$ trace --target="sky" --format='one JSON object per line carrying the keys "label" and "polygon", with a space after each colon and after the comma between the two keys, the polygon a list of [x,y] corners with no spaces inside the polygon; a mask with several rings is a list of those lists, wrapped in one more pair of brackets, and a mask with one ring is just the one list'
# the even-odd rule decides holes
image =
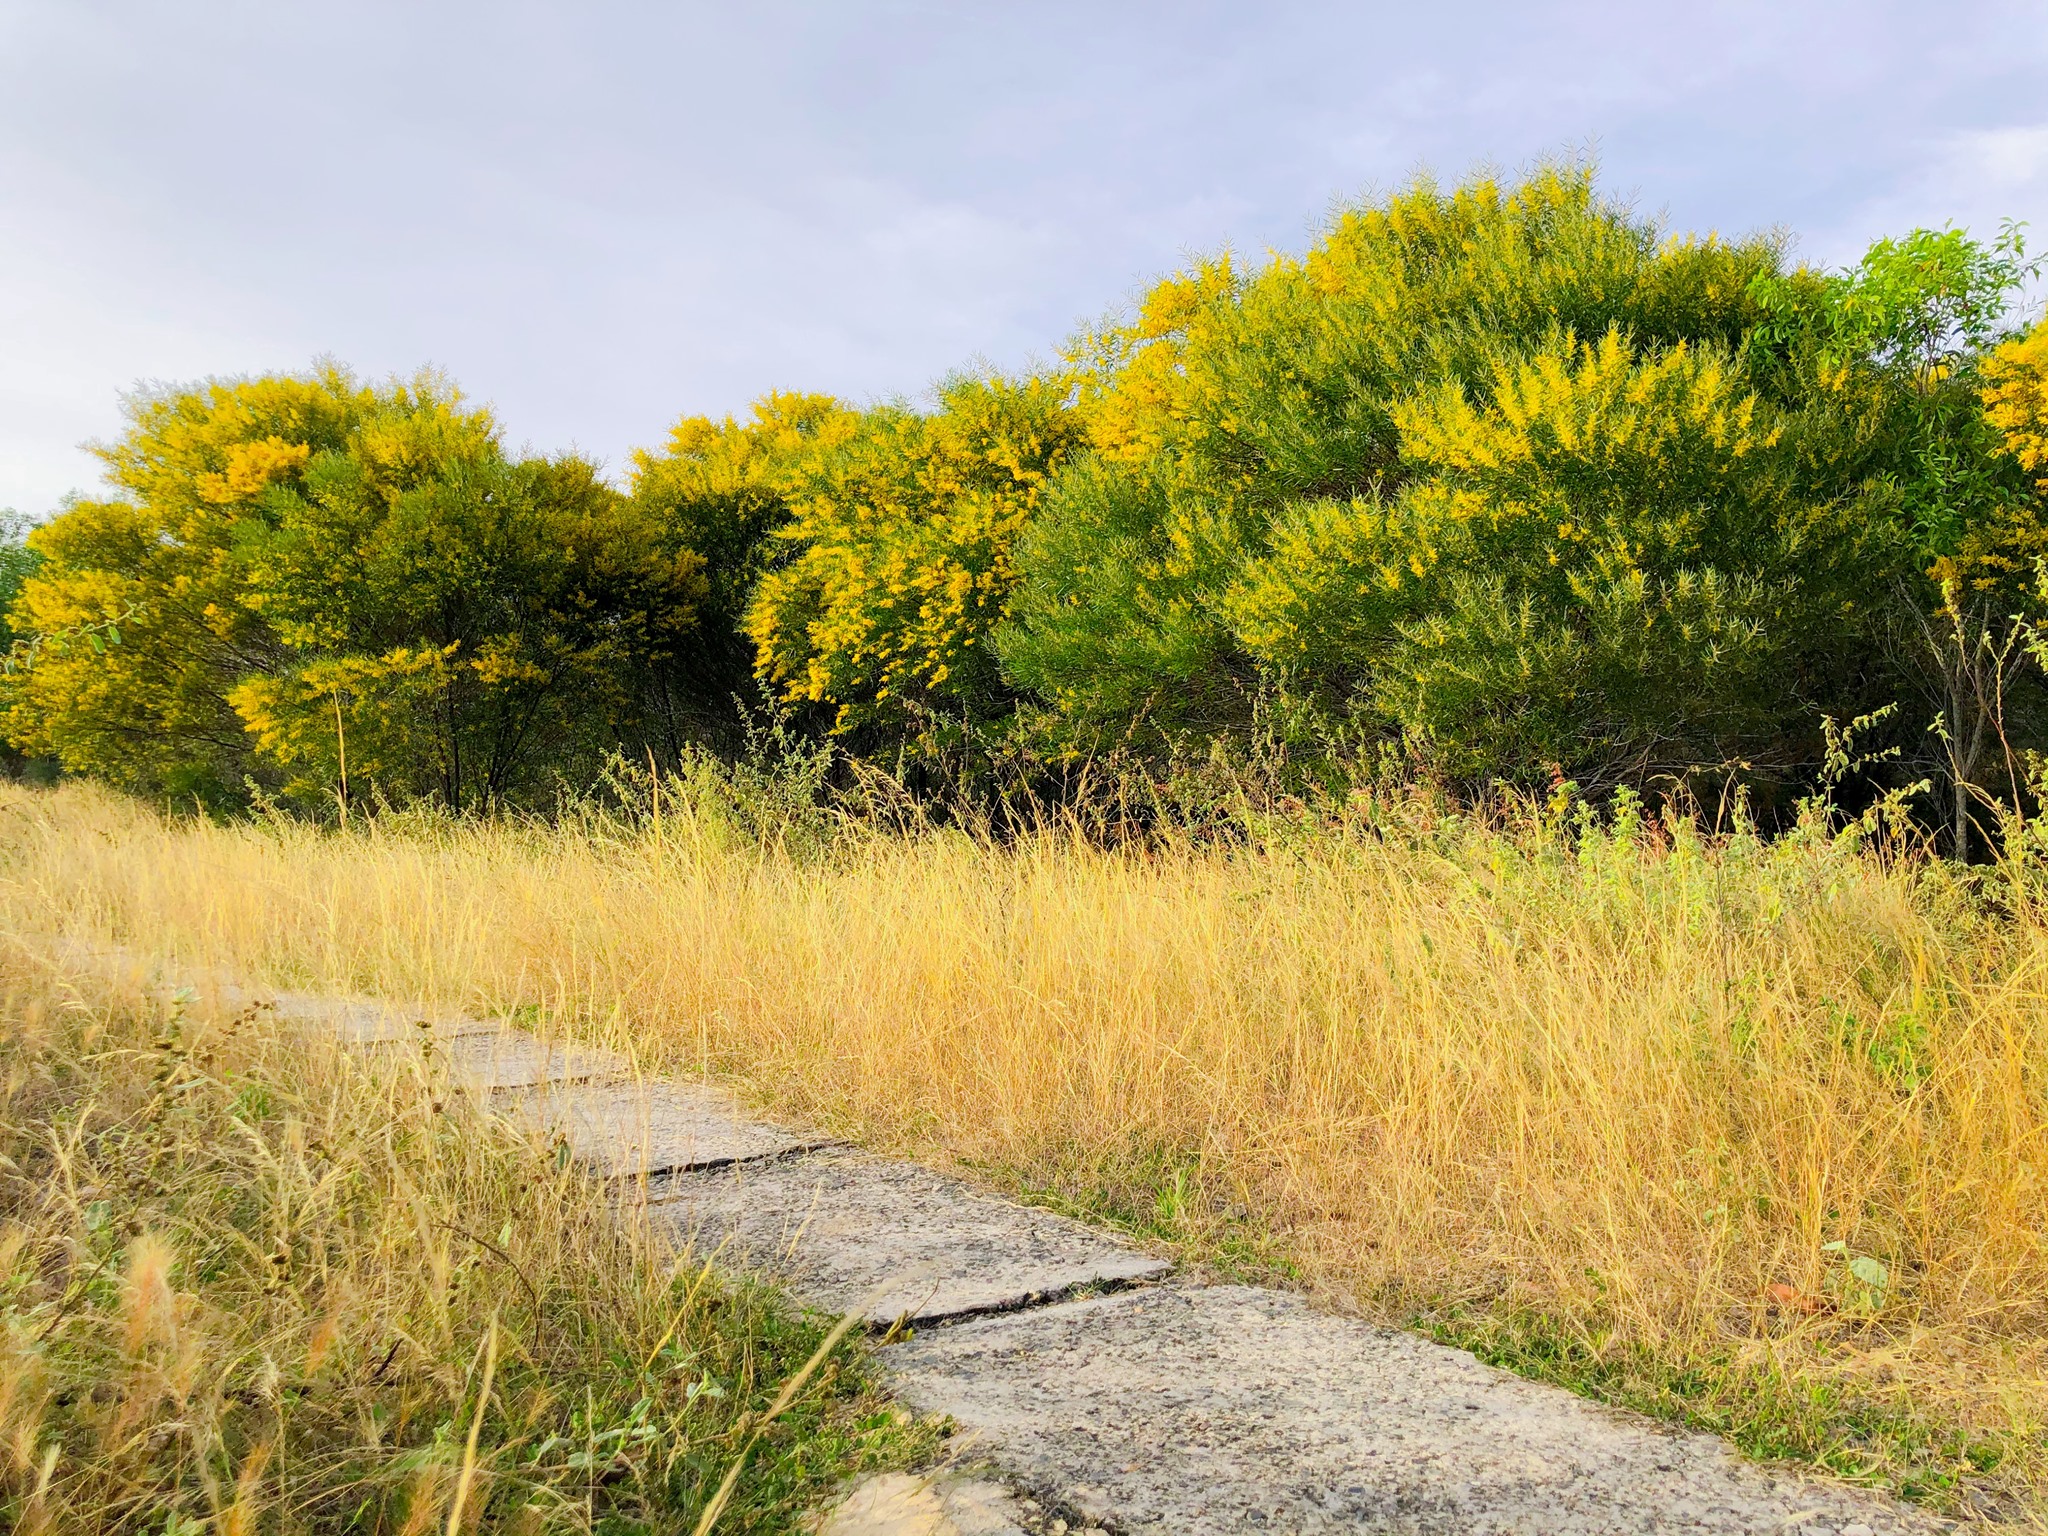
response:
{"label": "sky", "polygon": [[634,447],[658,444],[679,415],[736,413],[772,387],[828,391],[856,401],[912,397],[960,366],[1022,367],[1195,255],[1302,250],[1336,207],[1429,170],[1446,179],[1559,154],[1592,154],[1606,188],[1684,230],[1787,230],[1803,259],[1839,265],[1880,235],[1953,222],[1990,237],[2003,217],[2030,219],[2048,245],[2048,0],[1547,4],[1540,0],[1326,4],[1028,0],[697,3],[215,0],[0,0],[0,504],[37,517],[98,482],[84,443],[120,432],[122,394],[144,383],[301,368],[330,356],[373,378],[435,365],[496,410],[511,445],[586,453],[622,481]]}

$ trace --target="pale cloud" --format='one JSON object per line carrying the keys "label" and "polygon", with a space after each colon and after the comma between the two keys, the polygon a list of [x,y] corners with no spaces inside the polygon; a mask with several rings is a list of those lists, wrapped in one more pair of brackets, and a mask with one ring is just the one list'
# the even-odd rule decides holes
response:
{"label": "pale cloud", "polygon": [[1432,167],[1441,176],[1595,146],[1608,184],[1682,227],[1791,228],[1810,259],[1846,261],[1876,234],[1953,221],[1989,232],[2004,215],[2048,223],[2040,81],[2048,76],[2048,9],[2035,0],[1703,0],[1679,9],[1623,0],[1227,4],[1227,0],[1037,0],[1030,6],[962,6],[930,0],[579,0],[354,0],[346,7],[279,6],[272,0],[0,0],[0,502],[39,512],[96,473],[76,443],[119,430],[118,393],[140,379],[296,367],[329,352],[374,375],[437,363],[498,408],[514,441],[581,448],[615,467],[684,412],[726,413],[771,387],[826,389],[858,399],[911,395],[976,357],[1017,367],[1195,253],[1301,248],[1337,200]]}
{"label": "pale cloud", "polygon": [[[2025,223],[2029,248],[2038,251],[2048,242],[2048,124],[2020,123],[1933,133],[1902,148],[1898,170],[1889,183],[1844,210],[1837,218],[1808,229],[1801,248],[1809,259],[1837,263],[1851,261],[1872,239],[1918,227],[1957,226],[1989,241],[2007,220]],[[2026,305],[2038,304],[2038,293],[2027,298]]]}
{"label": "pale cloud", "polygon": [[2048,123],[2025,126],[2013,126],[1959,133],[1952,140],[1955,162],[1975,169],[1979,182],[1999,190],[2022,193],[2035,192],[2048,180]]}

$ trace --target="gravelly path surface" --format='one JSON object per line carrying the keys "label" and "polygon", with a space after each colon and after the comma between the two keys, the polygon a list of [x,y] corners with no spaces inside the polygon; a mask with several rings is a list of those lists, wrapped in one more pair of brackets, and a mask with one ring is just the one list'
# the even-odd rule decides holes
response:
{"label": "gravelly path surface", "polygon": [[1893,1536],[1951,1527],[1892,1501],[1745,1462],[1712,1436],[1679,1433],[1483,1365],[1464,1352],[1323,1311],[1286,1292],[1176,1280],[1163,1262],[1084,1225],[995,1197],[913,1164],[871,1156],[749,1115],[715,1087],[639,1080],[617,1055],[545,1043],[501,1024],[293,994],[237,993],[364,1049],[439,1052],[453,1078],[529,1127],[540,1126],[637,1200],[680,1242],[771,1273],[811,1306],[922,1325],[881,1354],[905,1402],[956,1420],[970,1458],[984,1458],[1001,1482],[900,1480],[860,1488],[826,1525],[837,1536],[1076,1530],[1127,1536],[1305,1536],[1326,1532],[1469,1533],[1802,1533],[1806,1536]]}
{"label": "gravelly path surface", "polygon": [[882,1351],[908,1403],[976,1427],[995,1462],[1026,1486],[1055,1490],[1078,1515],[1133,1536],[1188,1532],[1619,1533],[1648,1532],[1906,1532],[1938,1527],[1871,1498],[1748,1465],[1712,1436],[1675,1433],[1481,1364],[1469,1355],[1408,1334],[1318,1312],[1301,1297],[1249,1287],[1167,1285],[934,1330]]}

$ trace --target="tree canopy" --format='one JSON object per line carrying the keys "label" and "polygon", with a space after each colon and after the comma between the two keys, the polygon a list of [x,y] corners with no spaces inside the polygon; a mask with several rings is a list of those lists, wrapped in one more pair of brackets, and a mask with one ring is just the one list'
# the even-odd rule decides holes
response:
{"label": "tree canopy", "polygon": [[302,376],[273,376],[142,395],[130,402],[128,432],[97,450],[119,499],[77,503],[30,536],[41,562],[16,601],[17,621],[40,633],[118,622],[119,645],[47,654],[18,675],[8,693],[8,731],[19,742],[77,769],[208,802],[234,799],[248,782],[301,796],[348,788],[404,800],[430,794],[455,807],[530,793],[550,771],[572,770],[634,721],[633,678],[686,644],[707,589],[704,556],[676,545],[644,513],[576,458],[510,459],[493,422],[435,375],[370,387],[333,367]]}
{"label": "tree canopy", "polygon": [[4,685],[8,738],[73,769],[216,804],[250,792],[508,804],[590,777],[605,752],[675,756],[737,739],[750,695],[861,751],[967,759],[1173,752],[1284,725],[1297,747],[1344,740],[1457,782],[1649,784],[1705,773],[1798,781],[1826,756],[1825,721],[1893,711],[1892,745],[1944,766],[1962,794],[1987,768],[1990,728],[2034,739],[2048,719],[2039,679],[1982,670],[2039,611],[2048,536],[2048,322],[2025,329],[2020,297],[2040,270],[2013,226],[1988,243],[1951,228],[1881,241],[1841,272],[1791,266],[1780,240],[1682,236],[1603,193],[1583,164],[1442,186],[1426,179],[1339,212],[1301,255],[1195,261],[1037,371],[954,375],[923,401],[854,407],[820,394],[771,393],[743,419],[686,417],[613,488],[581,459],[508,455],[494,422],[434,374],[369,386],[336,367],[138,394],[122,437],[99,448],[111,494],[64,508],[13,555],[10,623],[36,652]]}

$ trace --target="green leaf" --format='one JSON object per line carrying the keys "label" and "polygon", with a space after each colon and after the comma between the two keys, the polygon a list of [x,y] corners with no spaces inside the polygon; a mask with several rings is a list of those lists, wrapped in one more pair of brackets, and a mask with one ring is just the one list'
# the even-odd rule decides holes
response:
{"label": "green leaf", "polygon": [[1850,1274],[1872,1290],[1884,1290],[1888,1284],[1888,1271],[1885,1265],[1873,1257],[1857,1256],[1848,1266]]}

